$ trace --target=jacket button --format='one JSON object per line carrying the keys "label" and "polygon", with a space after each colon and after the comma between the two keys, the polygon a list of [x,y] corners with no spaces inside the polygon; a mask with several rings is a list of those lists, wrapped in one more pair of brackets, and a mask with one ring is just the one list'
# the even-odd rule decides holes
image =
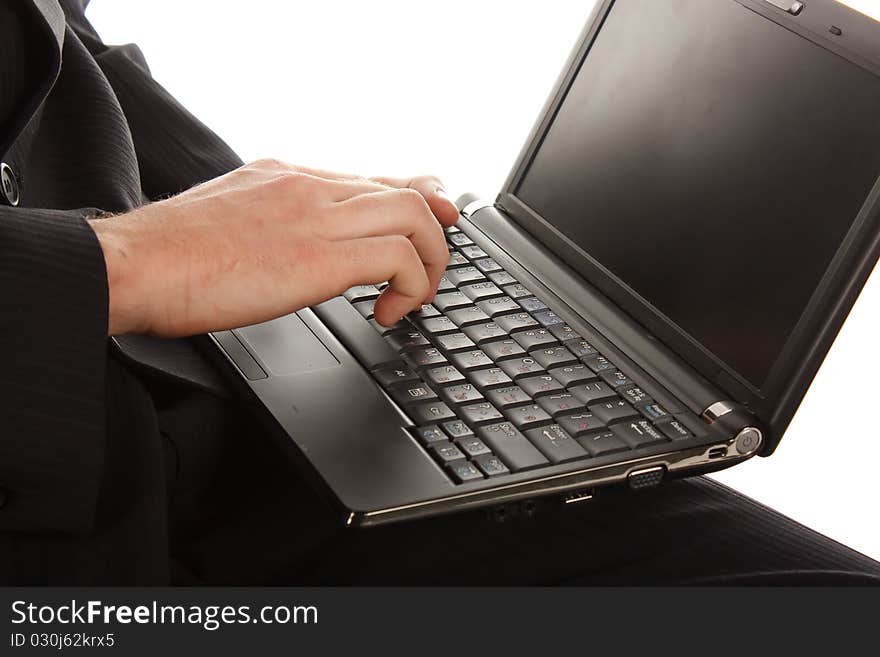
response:
{"label": "jacket button", "polygon": [[5,163],[0,163],[0,188],[2,188],[2,198],[8,205],[15,206],[19,205],[20,195],[20,190],[17,178],[12,167]]}

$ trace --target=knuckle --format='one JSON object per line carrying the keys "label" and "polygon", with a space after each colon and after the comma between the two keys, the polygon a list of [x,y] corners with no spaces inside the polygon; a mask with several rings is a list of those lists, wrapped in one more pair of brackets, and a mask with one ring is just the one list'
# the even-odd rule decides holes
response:
{"label": "knuckle", "polygon": [[427,206],[423,196],[416,190],[408,188],[399,189],[394,192],[396,195],[398,200],[407,210],[421,213]]}
{"label": "knuckle", "polygon": [[277,158],[261,158],[251,163],[249,166],[256,168],[267,170],[286,171],[292,168],[289,164]]}

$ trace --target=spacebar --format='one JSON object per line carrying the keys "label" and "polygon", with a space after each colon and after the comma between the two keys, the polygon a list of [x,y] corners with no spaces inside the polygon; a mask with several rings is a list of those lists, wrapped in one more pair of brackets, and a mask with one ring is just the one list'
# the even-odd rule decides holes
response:
{"label": "spacebar", "polygon": [[357,359],[363,366],[370,370],[381,364],[401,359],[395,351],[348,301],[342,297],[337,297],[311,308],[313,311],[330,330]]}

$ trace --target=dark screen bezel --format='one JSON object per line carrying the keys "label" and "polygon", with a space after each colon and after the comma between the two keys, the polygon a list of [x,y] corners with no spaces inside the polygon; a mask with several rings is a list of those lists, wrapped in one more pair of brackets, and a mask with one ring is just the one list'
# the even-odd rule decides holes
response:
{"label": "dark screen bezel", "polygon": [[[547,221],[518,198],[516,194],[566,94],[615,0],[605,0],[598,3],[505,184],[497,199],[498,206],[546,246],[554,250],[572,267],[638,321],[651,333],[692,365],[695,369],[730,395],[732,399],[748,405],[770,430],[767,445],[772,450],[799,403],[880,253],[880,177],[876,182],[815,292],[764,382],[759,386],[748,381],[695,340],[559,232]],[[877,50],[859,53],[821,36],[816,25],[790,16],[757,0],[715,0],[721,2],[735,2],[880,77],[880,62]],[[880,24],[831,0],[813,0],[814,15],[826,20],[829,11],[838,23],[845,23],[849,34],[857,33],[866,42],[880,43]],[[747,266],[749,254],[743,254],[743,266]]]}

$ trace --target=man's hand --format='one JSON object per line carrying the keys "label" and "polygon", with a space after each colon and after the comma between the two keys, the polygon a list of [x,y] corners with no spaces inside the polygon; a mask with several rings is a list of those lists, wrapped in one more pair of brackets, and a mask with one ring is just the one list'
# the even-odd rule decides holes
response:
{"label": "man's hand", "polygon": [[338,295],[353,285],[390,281],[375,305],[375,317],[386,326],[432,299],[450,257],[441,227],[455,224],[458,214],[436,178],[426,176],[409,179],[363,178],[298,167],[272,160],[259,160],[173,197],[124,214],[90,221],[105,254],[110,291],[110,335],[137,332],[169,337],[190,335],[266,321]]}

